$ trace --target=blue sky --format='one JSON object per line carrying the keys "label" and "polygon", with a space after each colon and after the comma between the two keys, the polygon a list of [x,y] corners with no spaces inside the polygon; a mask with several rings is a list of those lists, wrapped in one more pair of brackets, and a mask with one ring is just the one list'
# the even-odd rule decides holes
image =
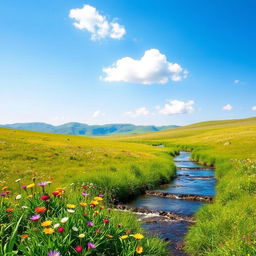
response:
{"label": "blue sky", "polygon": [[[0,123],[29,122],[39,121],[57,124],[73,121],[93,124],[118,123],[153,124],[157,125],[172,124],[182,125],[207,120],[251,117],[256,115],[256,18],[255,14],[256,4],[254,0],[213,1],[197,0],[192,1],[178,0],[107,0],[70,1],[64,0],[1,0],[0,5]],[[98,22],[108,26],[99,31]],[[97,17],[88,16],[88,11]],[[114,22],[118,27],[113,28]],[[75,21],[79,26],[74,26]]]}

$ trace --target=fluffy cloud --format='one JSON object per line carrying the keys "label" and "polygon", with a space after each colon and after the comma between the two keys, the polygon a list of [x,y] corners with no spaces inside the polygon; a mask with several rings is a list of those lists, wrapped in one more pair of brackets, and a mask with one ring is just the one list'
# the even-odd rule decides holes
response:
{"label": "fluffy cloud", "polygon": [[256,106],[253,106],[252,109],[254,111],[256,111]]}
{"label": "fluffy cloud", "polygon": [[223,105],[223,110],[227,111],[231,111],[233,108],[233,106],[229,104],[228,104],[224,106]]}
{"label": "fluffy cloud", "polygon": [[195,110],[193,105],[196,103],[192,100],[186,102],[177,100],[169,100],[163,107],[159,107],[158,105],[157,109],[160,114],[167,115],[184,114],[191,113]]}
{"label": "fluffy cloud", "polygon": [[110,67],[103,68],[103,72],[105,73],[105,77],[102,79],[109,82],[126,82],[146,84],[154,84],[152,83],[164,84],[171,80],[175,82],[181,81],[187,77],[188,73],[185,69],[182,68],[179,64],[175,63],[168,62],[167,58],[163,53],[162,55],[158,49],[150,49],[145,51],[144,55],[141,59],[137,60],[130,57],[125,57],[118,60]]}
{"label": "fluffy cloud", "polygon": [[126,32],[125,27],[114,21],[110,21],[104,16],[99,13],[95,7],[89,5],[85,5],[81,8],[71,9],[68,16],[76,21],[73,24],[76,28],[82,30],[86,30],[91,33],[91,39],[93,40],[97,40],[102,39],[108,37],[115,39],[121,39],[125,34]]}
{"label": "fluffy cloud", "polygon": [[92,114],[93,119],[94,118],[100,117],[105,115],[105,113],[100,110],[98,110],[96,111]]}
{"label": "fluffy cloud", "polygon": [[240,80],[234,80],[235,85],[236,84],[239,84],[240,82]]}
{"label": "fluffy cloud", "polygon": [[148,111],[145,107],[141,107],[136,109],[135,110],[126,112],[125,115],[131,117],[146,116],[147,116],[151,114],[150,111]]}

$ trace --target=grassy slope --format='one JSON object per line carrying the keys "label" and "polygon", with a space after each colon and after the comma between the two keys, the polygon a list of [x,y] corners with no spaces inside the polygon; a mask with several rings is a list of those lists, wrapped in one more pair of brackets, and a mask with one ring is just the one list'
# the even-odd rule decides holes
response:
{"label": "grassy slope", "polygon": [[121,199],[138,193],[142,190],[168,180],[174,174],[174,168],[168,155],[166,149],[155,148],[151,146],[102,140],[98,139],[74,136],[50,134],[0,128],[0,174],[1,178],[0,183],[5,184],[14,184],[15,179],[21,178],[24,184],[31,182],[32,177],[36,177],[39,180],[47,180],[52,176],[58,185],[68,184],[72,182],[96,182],[102,187],[113,188],[116,195]]}
{"label": "grassy slope", "polygon": [[180,147],[184,149],[194,149],[192,154],[193,158],[209,165],[215,164],[216,168],[216,176],[218,180],[217,191],[217,195],[214,204],[203,207],[197,214],[198,222],[190,231],[186,238],[187,250],[191,255],[201,256],[199,255],[224,256],[222,255],[248,256],[256,255],[256,249],[255,247],[256,239],[256,201],[255,197],[256,191],[256,118],[248,118],[250,119],[206,122],[196,124],[172,130],[130,137],[119,138],[119,140],[130,141],[134,141],[144,143],[161,143],[175,147]]}

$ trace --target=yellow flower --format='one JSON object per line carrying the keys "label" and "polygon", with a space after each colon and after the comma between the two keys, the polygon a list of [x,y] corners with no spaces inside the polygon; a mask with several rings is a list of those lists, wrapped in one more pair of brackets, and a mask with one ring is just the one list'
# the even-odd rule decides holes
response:
{"label": "yellow flower", "polygon": [[88,204],[83,202],[80,202],[80,205],[84,207],[88,206]]}
{"label": "yellow flower", "polygon": [[54,233],[54,229],[52,228],[44,228],[43,231],[45,234],[50,234]]}
{"label": "yellow flower", "polygon": [[94,200],[89,203],[92,205],[98,205],[99,203],[100,202]]}
{"label": "yellow flower", "polygon": [[106,207],[103,206],[99,206],[100,209],[104,209]]}
{"label": "yellow flower", "polygon": [[142,246],[138,246],[136,247],[136,251],[138,254],[142,254],[143,250],[143,247]]}
{"label": "yellow flower", "polygon": [[32,198],[34,196],[31,194],[26,197],[28,198]]}
{"label": "yellow flower", "polygon": [[77,207],[73,204],[67,204],[67,208],[73,209]]}
{"label": "yellow flower", "polygon": [[95,213],[93,214],[97,214],[95,215],[99,214],[99,211],[98,210],[93,212]]}
{"label": "yellow flower", "polygon": [[113,235],[109,234],[105,235],[109,238],[113,238]]}
{"label": "yellow flower", "polygon": [[121,238],[123,240],[127,239],[128,237],[128,235],[122,235]]}
{"label": "yellow flower", "polygon": [[41,225],[41,226],[46,227],[50,226],[52,223],[52,221],[44,221]]}
{"label": "yellow flower", "polygon": [[139,233],[137,233],[133,235],[134,238],[138,240],[140,240],[144,238],[145,237],[141,234]]}
{"label": "yellow flower", "polygon": [[36,185],[33,183],[28,185],[27,185],[26,189],[27,187],[27,189],[32,188]]}
{"label": "yellow flower", "polygon": [[104,199],[101,197],[94,197],[94,200],[98,201],[102,201]]}
{"label": "yellow flower", "polygon": [[1,190],[5,190],[9,187],[5,186],[1,188],[3,189]]}

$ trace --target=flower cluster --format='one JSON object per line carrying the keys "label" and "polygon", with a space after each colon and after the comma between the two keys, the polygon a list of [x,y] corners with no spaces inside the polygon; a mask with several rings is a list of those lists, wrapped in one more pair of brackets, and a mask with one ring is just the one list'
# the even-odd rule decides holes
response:
{"label": "flower cluster", "polygon": [[[2,239],[2,243],[9,249],[8,253],[18,252],[18,254],[27,255],[29,249],[29,255],[47,255],[52,256],[75,255],[105,255],[106,251],[110,255],[130,255],[143,254],[146,249],[146,240],[143,235],[136,230],[132,230],[125,228],[125,224],[120,224],[118,218],[118,212],[107,208],[104,197],[104,191],[100,190],[92,184],[79,186],[74,186],[72,183],[71,189],[67,188],[57,188],[52,192],[51,190],[52,182],[45,181],[37,184],[33,183],[21,186],[23,192],[13,197],[12,193],[6,186],[2,188],[0,206],[0,223],[3,227]],[[9,245],[9,238],[16,228],[18,234],[17,238],[12,246]]]}

